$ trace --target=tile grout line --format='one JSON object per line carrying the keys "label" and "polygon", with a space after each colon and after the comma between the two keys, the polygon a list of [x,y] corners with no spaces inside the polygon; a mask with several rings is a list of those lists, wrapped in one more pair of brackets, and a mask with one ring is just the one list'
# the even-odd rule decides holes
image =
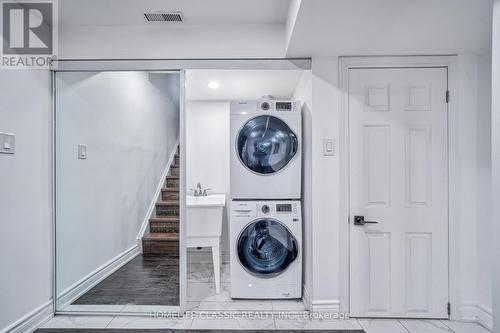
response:
{"label": "tile grout line", "polygon": [[104,328],[106,329],[116,317],[117,316],[113,316],[110,321],[106,324]]}
{"label": "tile grout line", "polygon": [[455,331],[448,325],[447,325],[445,321],[441,320],[438,322],[440,322],[445,326],[452,332],[454,333]]}
{"label": "tile grout line", "polygon": [[359,319],[358,318],[354,318],[355,321],[360,328],[362,330],[366,332],[363,327],[359,321]]}
{"label": "tile grout line", "polygon": [[[211,279],[214,274],[213,270],[212,272],[211,270],[207,281],[209,283],[211,283]],[[215,282],[215,279],[214,280]]]}
{"label": "tile grout line", "polygon": [[397,320],[397,321],[407,332],[412,333],[409,328],[405,326],[403,322],[401,320]]}
{"label": "tile grout line", "polygon": [[[435,320],[435,321],[440,323],[446,327],[448,329],[449,333],[455,333],[455,332],[452,328],[447,325],[446,324],[443,320]],[[407,320],[416,320],[420,322],[424,322],[427,320],[425,319],[404,319]],[[409,328],[407,328],[401,320],[399,320],[402,326],[403,325],[408,332],[412,333]],[[433,321],[432,319],[431,321]]]}

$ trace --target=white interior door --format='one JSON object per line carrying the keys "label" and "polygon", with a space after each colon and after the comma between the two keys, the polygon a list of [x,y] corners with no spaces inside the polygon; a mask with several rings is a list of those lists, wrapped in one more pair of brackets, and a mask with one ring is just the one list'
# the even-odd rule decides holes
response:
{"label": "white interior door", "polygon": [[[376,317],[408,317],[447,318],[448,290],[448,179],[447,144],[447,68],[382,68],[378,69],[349,69],[350,193],[350,298],[351,316]],[[373,223],[355,224],[355,216],[362,216],[365,220],[379,222]]]}

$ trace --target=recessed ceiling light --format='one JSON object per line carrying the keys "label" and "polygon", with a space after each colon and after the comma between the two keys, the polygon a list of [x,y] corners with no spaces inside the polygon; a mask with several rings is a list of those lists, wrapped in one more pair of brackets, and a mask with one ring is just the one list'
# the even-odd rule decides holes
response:
{"label": "recessed ceiling light", "polygon": [[208,87],[212,89],[218,89],[220,87],[220,83],[216,81],[211,81],[208,83]]}

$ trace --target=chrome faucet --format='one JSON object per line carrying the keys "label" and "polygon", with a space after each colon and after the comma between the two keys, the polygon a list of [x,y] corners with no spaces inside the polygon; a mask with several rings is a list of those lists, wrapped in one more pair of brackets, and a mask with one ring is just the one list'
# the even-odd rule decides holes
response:
{"label": "chrome faucet", "polygon": [[211,189],[208,188],[204,189],[203,190],[200,182],[198,182],[196,186],[197,189],[190,189],[195,192],[194,193],[193,196],[196,197],[204,196],[208,196],[208,195],[207,191]]}

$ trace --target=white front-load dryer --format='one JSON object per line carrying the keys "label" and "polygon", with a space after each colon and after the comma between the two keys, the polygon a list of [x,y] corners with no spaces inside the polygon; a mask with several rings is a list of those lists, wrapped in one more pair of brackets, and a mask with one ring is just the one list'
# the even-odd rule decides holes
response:
{"label": "white front-load dryer", "polygon": [[302,229],[301,206],[300,201],[231,201],[230,229],[230,264],[231,298],[254,299],[290,299],[302,297]]}
{"label": "white front-load dryer", "polygon": [[230,194],[232,199],[301,199],[301,108],[299,101],[259,100],[257,101],[232,101],[230,107]]}

